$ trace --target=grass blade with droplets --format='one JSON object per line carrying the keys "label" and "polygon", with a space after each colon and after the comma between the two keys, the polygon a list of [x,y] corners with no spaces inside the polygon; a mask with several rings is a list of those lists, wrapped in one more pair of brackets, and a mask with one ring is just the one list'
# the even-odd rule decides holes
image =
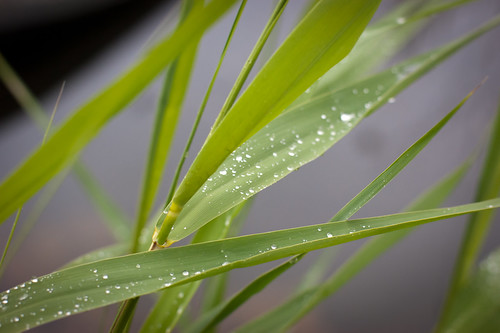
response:
{"label": "grass blade with droplets", "polygon": [[[453,207],[420,211],[361,219],[327,223],[221,240],[171,248],[160,251],[151,251],[95,262],[66,269],[29,281],[1,293],[2,307],[0,314],[0,324],[4,332],[16,332],[74,314],[101,307],[133,297],[154,292],[167,287],[174,287],[228,271],[232,269],[251,266],[359,239],[483,210],[500,207],[500,198]],[[221,253],[228,254],[227,259]]]}

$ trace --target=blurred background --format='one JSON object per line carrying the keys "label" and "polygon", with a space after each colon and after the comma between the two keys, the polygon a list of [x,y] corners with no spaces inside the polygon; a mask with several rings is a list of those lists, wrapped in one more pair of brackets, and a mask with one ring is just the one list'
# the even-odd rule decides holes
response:
{"label": "blurred background", "polygon": [[[383,191],[355,216],[366,217],[397,212],[423,191],[462,162],[480,142],[497,109],[500,89],[500,29],[496,28],[472,43],[396,97],[396,103],[386,105],[320,158],[258,194],[242,232],[247,234],[325,222],[416,140],[434,125],[487,75],[488,80],[424,151]],[[179,7],[176,1],[145,1],[8,0],[0,2],[0,51],[36,94],[46,110],[52,110],[63,80],[66,84],[55,118],[56,125],[129,66],[139,57],[155,32],[174,26]],[[429,332],[438,317],[466,218],[457,218],[424,226],[382,256],[297,325],[294,331],[357,332]],[[33,277],[49,273],[80,255],[115,241],[71,174],[63,183],[1,279],[0,288],[4,290]],[[159,78],[84,149],[81,157],[129,217],[134,218],[161,83]],[[273,1],[253,0],[248,3],[224,62],[194,143],[190,161],[200,147],[244,62],[271,13]],[[179,127],[157,203],[161,204],[200,103],[217,63],[235,14],[236,7],[209,30],[202,40]],[[472,30],[500,12],[500,1],[480,0],[434,17],[388,65],[439,46]],[[41,142],[42,136],[34,124],[21,110],[4,87],[0,84],[0,178],[4,178]],[[314,252],[224,322],[220,331],[228,331],[285,300],[316,257]],[[109,328],[117,306],[85,313],[39,327],[33,332],[96,332],[100,327]],[[280,43],[297,22],[307,1],[291,0],[273,37]],[[477,178],[482,165],[478,162],[447,204],[453,205],[473,202]],[[228,295],[238,290],[274,264],[232,271]],[[500,246],[500,220],[497,216],[481,256]],[[358,241],[341,246],[332,266],[332,272],[364,242]],[[143,297],[133,329],[137,329],[152,303],[152,297]],[[14,216],[0,227],[0,244],[5,244]],[[377,13],[377,18],[401,1],[384,0]],[[24,207],[20,223],[34,205],[32,200]]]}

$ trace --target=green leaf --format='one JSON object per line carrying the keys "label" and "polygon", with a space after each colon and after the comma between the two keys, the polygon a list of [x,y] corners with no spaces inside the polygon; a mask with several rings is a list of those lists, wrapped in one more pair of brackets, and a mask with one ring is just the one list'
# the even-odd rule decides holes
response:
{"label": "green leaf", "polygon": [[155,78],[164,67],[174,60],[187,45],[185,40],[193,40],[197,38],[224,13],[230,8],[235,0],[213,0],[203,8],[193,12],[186,20],[172,35],[161,42],[144,56],[137,64],[120,78],[82,107],[65,122],[52,136],[43,147],[39,148],[0,185],[0,221],[4,221],[9,216],[56,174],[71,162],[74,158],[108,121],[128,104],[150,82]]}
{"label": "green leaf", "polygon": [[155,240],[160,246],[164,246],[169,231],[181,209],[231,152],[252,135],[274,118],[318,78],[348,54],[378,6],[380,0],[353,0],[348,2],[341,0],[327,0],[319,2],[298,25],[257,75],[226,115],[217,128],[209,137],[200,151],[179,187],[167,212],[159,218],[163,225],[159,236],[155,235]]}
{"label": "green leaf", "polygon": [[457,295],[456,300],[452,306],[449,318],[442,329],[443,332],[465,333],[474,332],[500,332],[500,318],[498,314],[500,310],[500,278],[500,249],[498,249],[481,262],[478,271],[471,275],[469,279]]}
{"label": "green leaf", "polygon": [[[466,228],[452,278],[438,328],[439,329],[446,320],[457,293],[465,284],[467,280],[474,270],[474,266],[482,246],[484,240],[488,232],[491,221],[494,215],[493,211],[489,212],[483,212],[471,215]],[[500,192],[500,105],[497,114],[493,124],[492,133],[479,184],[476,195],[476,200],[484,200],[497,197]]]}
{"label": "green leaf", "polygon": [[445,46],[408,60],[376,75],[333,93],[319,95],[281,115],[234,151],[189,201],[181,212],[169,236],[172,242],[182,239],[216,216],[281,179],[296,169],[320,156],[354,127],[366,116],[376,110],[392,97],[456,51],[496,25],[500,24],[500,15],[474,32]]}
{"label": "green leaf", "polygon": [[16,332],[77,313],[93,309],[134,297],[198,280],[236,268],[247,267],[310,251],[375,235],[487,209],[500,208],[500,198],[496,199],[459,206],[362,219],[328,223],[221,240],[129,255],[95,262],[55,272],[45,276],[33,279],[0,294],[2,305],[0,312],[0,325],[4,332]]}
{"label": "green leaf", "polygon": [[[325,282],[312,288],[303,290],[279,306],[241,327],[237,332],[278,332],[283,331],[290,327],[321,302],[334,293],[377,258],[412,232],[415,228],[407,228],[373,237],[369,240]],[[471,165],[472,159],[469,159],[454,171],[423,194],[407,207],[406,211],[435,208],[442,204],[457,186]],[[331,251],[330,248],[324,251]]]}
{"label": "green leaf", "polygon": [[189,333],[202,332],[206,332],[216,326],[220,322],[227,317],[254,295],[261,291],[270,283],[297,263],[305,254],[295,256],[289,260],[265,273],[260,276],[229,299],[211,311],[204,314],[188,331]]}

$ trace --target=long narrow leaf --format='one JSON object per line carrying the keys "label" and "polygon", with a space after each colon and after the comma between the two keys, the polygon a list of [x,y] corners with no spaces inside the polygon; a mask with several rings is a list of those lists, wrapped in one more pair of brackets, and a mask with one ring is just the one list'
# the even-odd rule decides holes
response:
{"label": "long narrow leaf", "polygon": [[380,0],[352,0],[348,2],[341,0],[327,0],[319,2],[296,27],[255,78],[207,140],[197,156],[175,194],[171,204],[166,212],[159,217],[160,230],[153,240],[161,246],[165,246],[167,237],[179,213],[187,202],[234,149],[274,118],[318,78],[348,54],[376,10]]}
{"label": "long narrow leaf", "polygon": [[482,34],[500,23],[500,15],[474,32],[445,46],[408,60],[376,75],[333,93],[316,96],[303,105],[299,105],[276,119],[234,151],[184,207],[177,220],[170,235],[171,242],[182,239],[213,218],[283,178],[296,169],[320,156],[344,136],[363,119],[383,105],[390,98],[402,90],[449,56]]}
{"label": "long narrow leaf", "polygon": [[328,223],[227,239],[216,241],[130,255],[91,263],[55,272],[45,276],[33,279],[1,293],[0,326],[4,332],[16,332],[80,312],[100,307],[134,297],[198,280],[236,268],[247,267],[367,237],[487,209],[500,208],[500,198],[481,202],[446,208],[421,211],[370,218]]}
{"label": "long narrow leaf", "polygon": [[146,85],[154,79],[163,68],[176,58],[186,46],[185,40],[193,40],[197,38],[212,24],[231,7],[235,0],[212,0],[208,5],[198,11],[193,11],[183,24],[171,35],[146,54],[135,66],[101,93],[82,107],[63,124],[53,135],[44,146],[37,150],[0,185],[0,221],[4,221],[9,216],[21,205],[39,190],[48,181],[71,161],[112,117],[125,107]]}

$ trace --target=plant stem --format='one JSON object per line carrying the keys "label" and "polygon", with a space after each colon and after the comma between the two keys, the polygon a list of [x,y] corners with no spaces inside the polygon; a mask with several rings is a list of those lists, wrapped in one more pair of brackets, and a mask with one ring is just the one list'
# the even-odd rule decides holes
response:
{"label": "plant stem", "polygon": [[231,90],[221,109],[221,110],[212,128],[211,133],[216,129],[234,103],[245,82],[264,46],[269,36],[288,3],[288,0],[280,0],[277,4],[272,14],[253,49],[248,57]]}
{"label": "plant stem", "polygon": [[153,238],[152,249],[157,245],[163,246],[164,245],[177,216],[177,212],[168,209],[171,201],[174,195],[183,165],[189,153],[190,148],[202,116],[211,93],[212,89],[225,56],[228,47],[231,41],[241,15],[246,4],[247,0],[242,0],[241,4],[234,21],[223,49],[217,66],[199,109],[183,153],[180,160],[170,187],[166,203],[164,213],[167,215],[162,214],[157,224]]}
{"label": "plant stem", "polygon": [[[153,129],[143,178],[142,187],[139,198],[139,202],[131,244],[130,252],[134,253],[138,251],[140,234],[143,230],[149,215],[160,184],[164,168],[167,163],[169,155],[182,107],[183,102],[187,91],[199,40],[190,42],[191,45],[184,50],[172,63],[166,70],[153,125]],[[203,0],[183,0],[178,26],[181,25],[195,6],[203,7]]]}
{"label": "plant stem", "polygon": [[129,299],[122,303],[121,307],[110,330],[110,333],[122,333],[128,331],[127,327],[128,327],[131,320],[136,307],[140,297],[134,297],[136,298]]}

